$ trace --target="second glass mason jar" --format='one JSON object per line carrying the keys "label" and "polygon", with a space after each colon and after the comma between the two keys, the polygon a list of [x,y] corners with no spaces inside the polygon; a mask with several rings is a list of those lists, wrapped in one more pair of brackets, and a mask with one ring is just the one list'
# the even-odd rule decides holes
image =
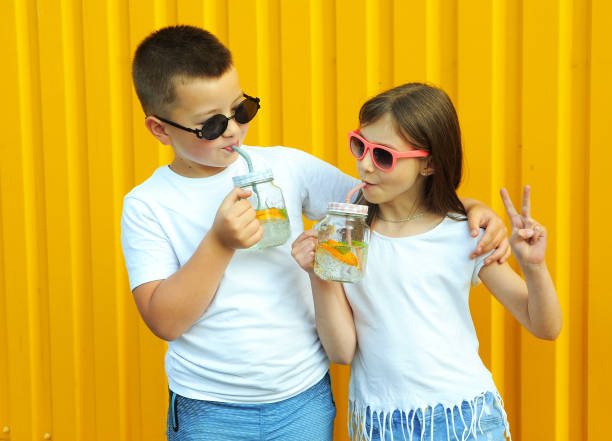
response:
{"label": "second glass mason jar", "polygon": [[264,232],[262,239],[249,249],[256,250],[280,245],[286,242],[290,235],[290,224],[282,192],[280,188],[273,183],[273,173],[271,169],[253,172],[246,175],[237,176],[233,177],[233,182],[235,186],[248,190],[252,192],[248,199],[256,211],[257,218],[261,224]]}
{"label": "second glass mason jar", "polygon": [[314,272],[322,279],[343,282],[357,282],[363,277],[367,259],[367,254],[370,232],[366,222],[368,207],[363,205],[333,202],[328,204],[327,216],[314,227],[318,232],[318,237],[315,255]]}

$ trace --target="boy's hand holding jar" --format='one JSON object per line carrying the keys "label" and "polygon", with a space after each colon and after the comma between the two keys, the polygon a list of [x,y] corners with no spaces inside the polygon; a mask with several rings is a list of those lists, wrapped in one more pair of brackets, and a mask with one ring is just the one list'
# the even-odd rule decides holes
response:
{"label": "boy's hand holding jar", "polygon": [[263,237],[263,230],[260,223],[256,217],[256,213],[250,202],[246,200],[252,192],[236,187],[228,195],[221,204],[218,210],[212,227],[210,231],[218,240],[224,246],[231,249],[245,249],[250,247],[257,243]]}

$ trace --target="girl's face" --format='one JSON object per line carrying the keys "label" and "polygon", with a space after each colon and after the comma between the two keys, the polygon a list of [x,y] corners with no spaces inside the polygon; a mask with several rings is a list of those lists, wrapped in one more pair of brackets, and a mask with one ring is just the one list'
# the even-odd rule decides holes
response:
{"label": "girl's face", "polygon": [[[409,209],[419,202],[422,194],[422,187],[425,176],[420,174],[427,171],[427,158],[402,158],[398,159],[394,170],[390,172],[385,172],[376,167],[373,163],[369,153],[361,160],[357,160],[357,169],[362,180],[366,185],[363,189],[363,193],[368,202],[380,205],[395,205],[400,208],[406,205]],[[361,127],[360,132],[361,136],[370,142],[383,145],[399,152],[407,152],[415,149],[396,132],[389,114],[386,114],[374,123]]]}
{"label": "girl's face", "polygon": [[[200,139],[194,134],[174,127],[168,124],[163,125],[167,138],[167,142],[159,138],[163,143],[172,145],[175,157],[172,163],[172,169],[179,174],[189,177],[208,177],[220,172],[238,158],[238,153],[233,150],[232,146],[240,146],[245,138],[249,124],[240,124],[233,118],[228,121],[226,131],[214,140]],[[168,119],[188,128],[201,128],[203,123],[209,118],[217,114],[229,116],[233,115],[235,107],[244,99],[242,90],[240,86],[236,69],[233,67],[219,78],[191,78],[183,80],[177,79],[175,84],[176,102]]]}

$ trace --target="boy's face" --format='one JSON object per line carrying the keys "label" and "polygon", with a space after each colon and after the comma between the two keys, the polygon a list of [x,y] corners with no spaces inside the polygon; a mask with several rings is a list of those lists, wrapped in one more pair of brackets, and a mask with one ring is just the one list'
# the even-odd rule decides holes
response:
{"label": "boy's face", "polygon": [[[249,124],[240,124],[233,118],[228,121],[228,126],[222,135],[213,140],[199,139],[194,133],[190,133],[162,122],[151,116],[147,118],[147,127],[164,145],[172,144],[175,156],[171,166],[173,171],[187,177],[208,177],[220,172],[238,158],[238,153],[233,150],[231,146],[240,146],[244,140]],[[170,114],[164,117],[185,127],[194,129],[201,128],[204,121],[217,114],[233,116],[235,107],[243,101],[243,92],[240,86],[236,69],[232,66],[225,74],[218,78],[196,78],[178,79],[175,83],[176,100]]]}

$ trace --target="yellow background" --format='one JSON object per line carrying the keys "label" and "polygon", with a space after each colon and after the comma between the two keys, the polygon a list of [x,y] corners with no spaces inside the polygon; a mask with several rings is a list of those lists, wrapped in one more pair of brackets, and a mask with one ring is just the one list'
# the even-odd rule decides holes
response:
{"label": "yellow background", "polygon": [[[481,344],[481,354],[504,398],[515,441],[609,440],[612,385],[609,375],[612,305],[607,280],[612,212],[609,203],[612,53],[612,3],[606,0],[539,0],[535,1],[417,0],[218,0],[1,0],[2,98],[0,112],[0,440],[42,440],[47,434],[57,441],[154,441],[164,439],[167,394],[163,366],[164,343],[152,336],[139,317],[129,291],[119,239],[122,195],[171,159],[171,151],[155,142],[145,129],[143,114],[133,92],[130,73],[131,56],[138,42],[156,28],[175,23],[195,24],[213,31],[232,50],[245,92],[262,97],[263,108],[251,127],[246,143],[265,145],[279,144],[302,148],[355,175],[354,162],[346,149],[346,131],[356,128],[358,107],[366,98],[386,88],[408,81],[430,81],[446,89],[457,106],[464,137],[467,167],[460,194],[482,200],[504,214],[497,190],[506,185],[516,203],[524,183],[533,185],[533,215],[550,229],[548,260],[564,311],[564,329],[556,343],[538,341],[521,328],[482,287],[473,292],[472,308]],[[332,366],[338,414],[335,440],[346,440],[347,367]]]}

